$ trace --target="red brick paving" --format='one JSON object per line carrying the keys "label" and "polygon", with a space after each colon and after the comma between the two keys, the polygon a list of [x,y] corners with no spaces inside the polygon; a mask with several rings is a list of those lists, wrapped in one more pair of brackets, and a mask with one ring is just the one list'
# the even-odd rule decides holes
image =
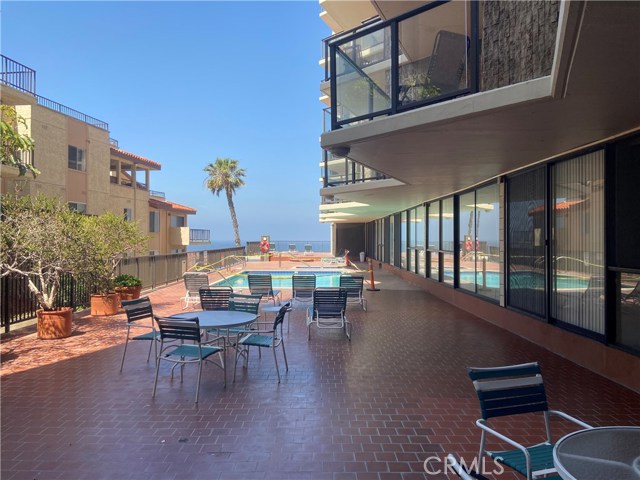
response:
{"label": "red brick paving", "polygon": [[[124,316],[101,318],[86,316],[74,319],[74,336],[58,341],[37,340],[34,333],[13,335],[2,340],[1,479],[296,479],[401,480],[447,478],[427,475],[422,464],[429,457],[451,451],[469,458],[476,454],[479,435],[474,423],[479,414],[478,403],[464,367],[540,361],[551,405],[595,425],[640,424],[640,396],[486,322],[383,274],[378,280],[381,292],[367,292],[368,312],[352,305],[348,313],[354,329],[351,343],[338,332],[314,332],[308,342],[303,309],[293,311],[290,332],[285,338],[290,369],[278,386],[271,352],[259,359],[254,355],[246,372],[240,369],[237,381],[224,388],[219,368],[204,369],[199,404],[194,405],[195,369],[186,369],[184,383],[171,381],[166,368],[161,372],[156,399],[151,398],[154,367],[146,362],[147,342],[131,342],[123,374],[118,373],[124,338]],[[184,287],[178,284],[149,293],[158,314],[176,313]],[[534,416],[516,424],[502,419],[498,424],[506,432],[536,442],[543,433],[539,417]],[[556,435],[567,432],[565,424],[556,423]],[[506,472],[500,479],[517,478]]]}

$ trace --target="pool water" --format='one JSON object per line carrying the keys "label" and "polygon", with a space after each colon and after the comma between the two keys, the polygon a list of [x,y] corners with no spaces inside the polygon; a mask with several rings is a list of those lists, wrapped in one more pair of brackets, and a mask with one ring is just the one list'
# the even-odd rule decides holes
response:
{"label": "pool water", "polygon": [[228,277],[226,281],[222,280],[215,283],[215,286],[230,286],[233,288],[248,288],[248,274],[271,274],[273,288],[292,288],[292,277],[294,273],[302,275],[307,274],[316,274],[316,287],[339,287],[339,278],[342,273],[341,271],[284,271],[261,271],[243,271]]}
{"label": "pool water", "polygon": [[[509,276],[511,288],[520,288],[541,289],[545,289],[545,275],[535,272],[511,272]],[[555,286],[557,290],[586,289],[588,285],[588,279],[570,276],[555,276]],[[460,272],[460,283],[474,283],[474,276],[478,285],[483,285],[483,272]],[[500,284],[500,272],[488,271],[486,283],[487,288],[499,288]]]}

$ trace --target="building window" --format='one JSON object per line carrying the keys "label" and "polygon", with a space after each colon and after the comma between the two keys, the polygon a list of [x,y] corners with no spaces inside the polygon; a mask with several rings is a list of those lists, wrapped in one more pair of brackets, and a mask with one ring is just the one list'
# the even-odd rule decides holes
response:
{"label": "building window", "polygon": [[86,150],[70,145],[68,147],[68,168],[80,171],[86,171]]}
{"label": "building window", "polygon": [[172,216],[171,219],[171,227],[182,227],[186,226],[186,218],[183,216]]}
{"label": "building window", "polygon": [[130,221],[134,220],[133,219],[133,216],[132,209],[130,208],[124,208],[124,216],[125,220]]}
{"label": "building window", "polygon": [[500,290],[499,221],[500,217],[499,198],[499,185],[494,183],[459,196],[459,223],[460,261],[459,284],[460,288],[467,290],[498,300]]}
{"label": "building window", "polygon": [[551,259],[551,312],[554,319],[604,336],[605,257],[604,252],[605,235],[604,228],[604,151],[600,150],[577,158],[556,164],[551,168],[552,182],[552,220]]}
{"label": "building window", "polygon": [[427,272],[429,277],[435,280],[439,280],[440,265],[439,264],[440,236],[440,203],[437,201],[428,205],[428,251],[427,258],[429,266]]}
{"label": "building window", "polygon": [[87,212],[87,206],[85,203],[73,202],[68,202],[68,208],[72,211],[74,211],[82,214],[86,214]]}
{"label": "building window", "polygon": [[454,282],[454,201],[453,196],[442,200],[441,204],[442,208],[441,214],[442,222],[442,231],[441,229],[442,241],[441,250],[443,250],[443,261],[442,270],[443,282],[453,286]]}
{"label": "building window", "polygon": [[160,230],[160,219],[159,212],[155,211],[151,211],[153,212],[149,212],[149,232],[159,232]]}
{"label": "building window", "polygon": [[508,214],[507,249],[508,272],[507,281],[507,302],[509,306],[543,317],[546,317],[546,254],[545,245],[547,240],[546,225],[546,182],[545,167],[509,177],[507,185],[508,191],[507,210]]}

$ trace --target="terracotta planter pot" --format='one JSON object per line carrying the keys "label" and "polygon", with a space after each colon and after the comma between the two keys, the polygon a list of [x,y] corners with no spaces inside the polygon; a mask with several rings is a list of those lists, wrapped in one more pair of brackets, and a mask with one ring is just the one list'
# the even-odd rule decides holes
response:
{"label": "terracotta planter pot", "polygon": [[99,316],[114,315],[118,314],[120,303],[119,295],[116,293],[108,293],[110,294],[101,295],[95,294],[91,296],[91,316]]}
{"label": "terracotta planter pot", "polygon": [[60,309],[51,311],[37,310],[37,337],[41,339],[59,339],[69,337],[72,332],[72,316],[73,310],[69,307],[65,307]]}
{"label": "terracotta planter pot", "polygon": [[116,287],[115,290],[118,294],[121,300],[127,300],[138,299],[142,290],[142,286],[138,286],[136,287]]}

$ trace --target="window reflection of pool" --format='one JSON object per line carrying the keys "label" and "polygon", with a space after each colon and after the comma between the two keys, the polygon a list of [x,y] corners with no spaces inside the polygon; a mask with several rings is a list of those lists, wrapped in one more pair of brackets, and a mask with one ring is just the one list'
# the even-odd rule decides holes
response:
{"label": "window reflection of pool", "polygon": [[302,275],[307,274],[315,274],[317,287],[339,287],[339,278],[342,272],[338,271],[304,271],[244,271],[237,273],[232,276],[228,277],[226,281],[222,280],[215,283],[215,286],[230,286],[233,288],[248,288],[248,274],[272,274],[272,284],[273,288],[292,288],[292,276],[294,273]]}
{"label": "window reflection of pool", "polygon": [[[537,272],[513,272],[509,275],[510,281],[510,288],[515,289],[519,288],[540,289],[545,289],[545,275]],[[565,290],[586,289],[588,284],[588,279],[567,275],[555,276],[556,288],[559,290]],[[483,272],[460,272],[460,283],[474,283],[474,277],[478,285],[483,285]],[[487,271],[486,288],[499,288],[500,282],[500,273],[495,271]]]}

